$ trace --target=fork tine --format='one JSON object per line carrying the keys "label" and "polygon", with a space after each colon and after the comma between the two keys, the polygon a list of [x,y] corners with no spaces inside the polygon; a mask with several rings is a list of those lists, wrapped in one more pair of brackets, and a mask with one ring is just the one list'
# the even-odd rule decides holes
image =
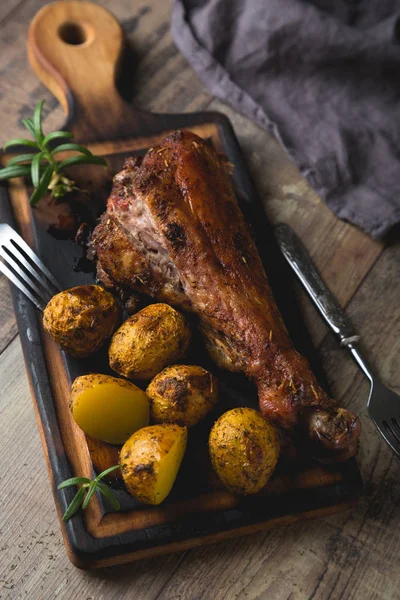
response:
{"label": "fork tine", "polygon": [[387,421],[384,421],[380,423],[375,422],[377,428],[387,443],[392,449],[397,456],[400,456],[400,442],[394,434]]}
{"label": "fork tine", "polygon": [[398,422],[395,417],[392,417],[390,420],[390,424],[391,428],[395,434],[398,439],[400,440],[400,426]]}
{"label": "fork tine", "polygon": [[46,291],[50,296],[50,297],[54,295],[54,287],[52,283],[48,283],[43,274],[36,268],[32,267],[31,263],[26,259],[24,255],[16,244],[11,239],[10,245],[12,245],[12,250],[5,244],[2,246],[7,253],[11,257],[16,259],[21,265],[25,269],[30,272],[33,277]]}
{"label": "fork tine", "polygon": [[400,436],[393,425],[393,423],[391,422],[393,419],[389,421],[385,421],[385,424],[387,427],[392,433],[397,440],[399,445],[400,443]]}
{"label": "fork tine", "polygon": [[15,273],[15,275],[26,285],[30,287],[45,304],[47,304],[47,300],[43,290],[36,283],[17,263],[14,256],[12,254],[11,256],[5,251],[3,246],[0,246],[0,255],[8,269]]}
{"label": "fork tine", "polygon": [[29,246],[17,232],[6,224],[5,229],[9,238],[21,249],[22,249],[32,262],[36,264],[38,268],[42,271],[55,287],[57,291],[63,291],[61,286],[44,264],[31,249]]}
{"label": "fork tine", "polygon": [[31,292],[14,274],[1,260],[0,262],[0,271],[19,289],[28,297],[39,310],[43,311],[45,307],[41,300],[37,299]]}

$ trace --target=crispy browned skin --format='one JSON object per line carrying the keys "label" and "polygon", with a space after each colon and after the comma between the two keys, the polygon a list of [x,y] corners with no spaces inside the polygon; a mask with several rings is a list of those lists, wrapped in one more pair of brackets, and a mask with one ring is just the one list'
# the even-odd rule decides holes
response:
{"label": "crispy browned skin", "polygon": [[87,357],[101,348],[111,337],[120,322],[121,316],[120,306],[113,296],[102,287],[97,285],[81,285],[61,292],[52,297],[43,312],[43,327],[64,350],[73,356],[79,358]]}
{"label": "crispy browned skin", "polygon": [[196,313],[210,353],[219,366],[234,371],[241,371],[254,380],[258,388],[261,413],[287,430],[302,425],[315,445],[329,460],[332,453],[342,460],[355,453],[360,430],[357,417],[348,411],[336,408],[335,404],[320,387],[306,360],[293,347],[274,299],[256,247],[249,234],[232,188],[228,165],[209,144],[190,132],[178,131],[163,140],[159,146],[150,150],[142,161],[127,161],[124,170],[116,177],[107,212],[94,232],[92,241],[102,270],[115,281]]}

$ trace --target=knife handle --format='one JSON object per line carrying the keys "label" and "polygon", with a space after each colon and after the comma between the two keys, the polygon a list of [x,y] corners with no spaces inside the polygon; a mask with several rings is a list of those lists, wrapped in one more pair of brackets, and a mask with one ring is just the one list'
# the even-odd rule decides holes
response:
{"label": "knife handle", "polygon": [[360,338],[356,333],[350,320],[322,279],[311,259],[305,247],[300,239],[291,227],[285,224],[280,224],[275,228],[274,232],[280,248],[285,258],[296,274],[327,323],[340,340],[340,345],[345,346],[358,342]]}

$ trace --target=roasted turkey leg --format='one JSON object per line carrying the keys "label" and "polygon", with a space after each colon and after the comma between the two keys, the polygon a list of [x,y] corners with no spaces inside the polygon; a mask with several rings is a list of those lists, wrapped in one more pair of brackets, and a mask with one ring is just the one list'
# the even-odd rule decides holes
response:
{"label": "roasted turkey leg", "polygon": [[188,131],[177,131],[163,140],[160,145],[149,150],[144,159],[128,159],[122,172],[116,175],[106,211],[93,233],[91,245],[97,256],[99,277],[108,285],[113,281],[122,287],[134,289],[196,314],[209,352],[217,364],[224,369],[243,372],[254,381],[258,388],[260,409],[265,417],[286,429],[302,430],[312,443],[313,452],[323,460],[342,460],[356,453],[360,427],[357,417],[348,410],[338,408],[319,385],[306,360],[294,349],[274,299],[256,247],[247,229],[232,188],[229,163],[206,142]]}

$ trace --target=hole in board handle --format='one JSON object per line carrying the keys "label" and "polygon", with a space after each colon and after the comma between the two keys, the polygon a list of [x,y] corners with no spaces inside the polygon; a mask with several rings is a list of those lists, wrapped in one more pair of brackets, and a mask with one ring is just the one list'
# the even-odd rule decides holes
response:
{"label": "hole in board handle", "polygon": [[88,28],[84,25],[80,23],[72,22],[65,22],[59,26],[58,30],[58,34],[61,39],[66,43],[70,45],[79,46],[91,41],[92,37]]}

